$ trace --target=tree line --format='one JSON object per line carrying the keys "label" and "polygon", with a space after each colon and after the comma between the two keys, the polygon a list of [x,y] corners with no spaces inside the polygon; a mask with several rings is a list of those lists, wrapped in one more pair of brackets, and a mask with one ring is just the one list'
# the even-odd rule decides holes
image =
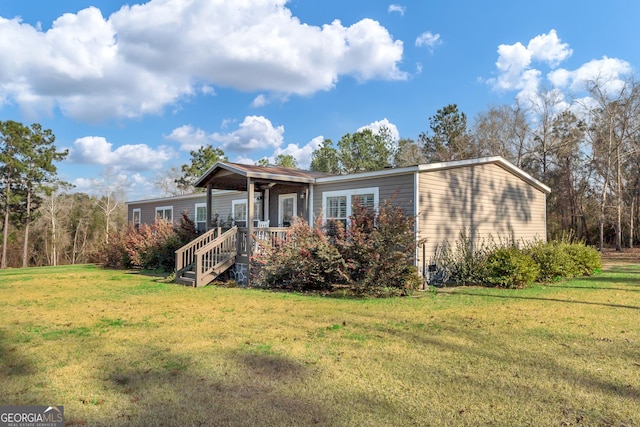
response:
{"label": "tree line", "polygon": [[[639,244],[640,211],[640,84],[632,79],[623,82],[599,80],[589,82],[586,97],[569,100],[556,90],[540,91],[525,102],[491,106],[471,120],[453,104],[444,106],[428,119],[428,129],[413,138],[394,140],[388,129],[377,131],[366,129],[344,136],[335,144],[328,138],[312,154],[310,169],[335,174],[346,174],[427,163],[500,155],[552,188],[547,205],[548,238],[574,237],[601,248],[610,244],[618,250]],[[0,122],[0,202],[2,217],[2,266],[52,265],[88,262],[109,240],[110,233],[123,228],[126,223],[126,212],[117,188],[105,186],[97,196],[73,192],[69,185],[58,180],[56,163],[65,159],[68,153],[56,150],[53,132],[36,124],[29,126],[13,121]],[[196,180],[217,161],[228,159],[221,148],[204,146],[191,152],[190,161],[179,169],[173,168],[156,177],[155,184],[166,196],[190,193]],[[282,154],[275,158],[276,166],[297,167],[297,161],[293,156]],[[270,161],[261,158],[256,164],[266,166]]]}
{"label": "tree line", "polygon": [[35,123],[28,126],[15,121],[0,121],[0,202],[2,217],[2,254],[0,264],[1,268],[83,263],[91,262],[103,245],[107,244],[110,228],[120,228],[127,222],[121,195],[117,195],[115,188],[105,188],[100,196],[92,196],[82,193],[73,193],[71,186],[58,178],[56,163],[65,159],[68,154],[67,150],[59,151],[55,145],[55,136],[50,129],[45,129],[39,124]]}
{"label": "tree line", "polygon": [[454,104],[446,105],[429,118],[429,129],[419,134],[416,139],[402,139],[394,143],[387,130],[377,133],[368,130],[343,136],[334,147],[332,140],[325,140],[320,148],[312,154],[311,170],[343,174],[377,169],[500,155],[553,189],[546,205],[549,238],[569,237],[579,239],[601,248],[610,243],[618,250],[636,245],[640,236],[638,232],[640,188],[640,84],[631,78],[625,82],[598,80],[589,82],[587,86],[588,97],[567,100],[558,90],[540,91],[525,102],[493,106],[479,113],[470,125],[466,115]]}

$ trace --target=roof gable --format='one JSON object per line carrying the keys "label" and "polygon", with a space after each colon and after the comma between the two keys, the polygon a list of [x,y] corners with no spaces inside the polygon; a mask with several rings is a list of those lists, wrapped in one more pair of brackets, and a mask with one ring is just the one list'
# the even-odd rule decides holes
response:
{"label": "roof gable", "polygon": [[330,176],[329,174],[318,172],[275,166],[266,166],[250,165],[228,162],[217,162],[199,178],[194,185],[197,187],[205,187],[210,183],[215,184],[213,188],[231,189],[235,189],[239,190],[246,189],[246,182],[247,178],[269,181],[277,181],[289,183],[300,183],[313,184],[318,177]]}

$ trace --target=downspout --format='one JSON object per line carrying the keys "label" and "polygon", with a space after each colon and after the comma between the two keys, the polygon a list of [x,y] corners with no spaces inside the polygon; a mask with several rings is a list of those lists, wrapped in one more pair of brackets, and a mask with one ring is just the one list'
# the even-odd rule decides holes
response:
{"label": "downspout", "polygon": [[247,261],[247,270],[246,285],[250,287],[250,268],[252,252],[252,238],[254,231],[254,183],[250,177],[247,177],[247,222],[246,247],[248,260]]}
{"label": "downspout", "polygon": [[[418,243],[420,239],[419,209],[419,171],[414,172],[414,209],[413,213],[415,221],[414,222],[414,228],[416,245],[415,250],[414,265],[417,269],[420,265],[419,260],[420,253],[419,250]],[[423,270],[423,277],[425,273]]]}
{"label": "downspout", "polygon": [[313,229],[314,223],[314,217],[313,208],[314,186],[313,184],[309,184],[308,205],[308,218],[309,224]]}
{"label": "downspout", "polygon": [[547,227],[547,193],[545,192],[543,192],[544,196],[544,232],[545,240],[543,241],[547,242],[548,241],[548,237],[547,232],[548,234]]}
{"label": "downspout", "polygon": [[[207,219],[205,227],[206,231],[208,231],[211,229],[212,209],[212,184],[208,183],[206,187],[207,194],[206,195],[206,219]],[[196,214],[197,216],[197,211]]]}

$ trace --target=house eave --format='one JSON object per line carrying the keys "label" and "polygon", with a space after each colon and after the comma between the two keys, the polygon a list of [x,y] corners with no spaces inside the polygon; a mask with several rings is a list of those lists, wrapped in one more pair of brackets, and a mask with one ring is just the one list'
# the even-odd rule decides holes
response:
{"label": "house eave", "polygon": [[195,187],[206,187],[208,181],[210,180],[209,176],[215,169],[223,169],[243,177],[268,181],[275,181],[291,183],[307,184],[311,184],[315,183],[316,179],[315,177],[307,177],[274,173],[269,173],[252,171],[248,171],[244,169],[225,162],[216,162],[213,166],[208,169],[194,184]]}
{"label": "house eave", "polygon": [[[147,199],[142,199],[129,201],[125,202],[125,205],[148,203],[162,202],[167,201],[174,201],[195,199],[206,198],[206,192],[201,192],[199,193],[192,193],[183,195],[164,197],[159,197]],[[235,190],[234,190],[212,190],[217,194],[239,193]]]}
{"label": "house eave", "polygon": [[317,184],[328,183],[332,183],[344,181],[352,181],[380,177],[414,173],[418,171],[418,166],[411,166],[409,167],[384,169],[376,171],[356,173],[343,175],[338,175],[316,178],[315,181]]}
{"label": "house eave", "polygon": [[455,161],[427,164],[418,165],[420,172],[427,171],[449,169],[461,167],[465,167],[492,163],[497,165],[519,177],[526,182],[547,194],[551,193],[551,188],[541,182],[523,170],[517,167],[502,157],[500,156],[492,156],[490,157],[486,157],[474,159]]}

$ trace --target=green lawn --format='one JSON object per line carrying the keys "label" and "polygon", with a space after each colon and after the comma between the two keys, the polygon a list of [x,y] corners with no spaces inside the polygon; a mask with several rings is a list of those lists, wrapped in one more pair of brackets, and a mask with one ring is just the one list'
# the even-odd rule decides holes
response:
{"label": "green lawn", "polygon": [[64,405],[67,425],[324,425],[328,426],[477,425],[597,425],[640,426],[640,265],[615,266],[594,277],[520,290],[502,290],[462,287],[422,293],[414,298],[378,300],[352,300],[214,287],[195,289],[164,283],[159,278],[86,266],[0,270],[0,404]]}

